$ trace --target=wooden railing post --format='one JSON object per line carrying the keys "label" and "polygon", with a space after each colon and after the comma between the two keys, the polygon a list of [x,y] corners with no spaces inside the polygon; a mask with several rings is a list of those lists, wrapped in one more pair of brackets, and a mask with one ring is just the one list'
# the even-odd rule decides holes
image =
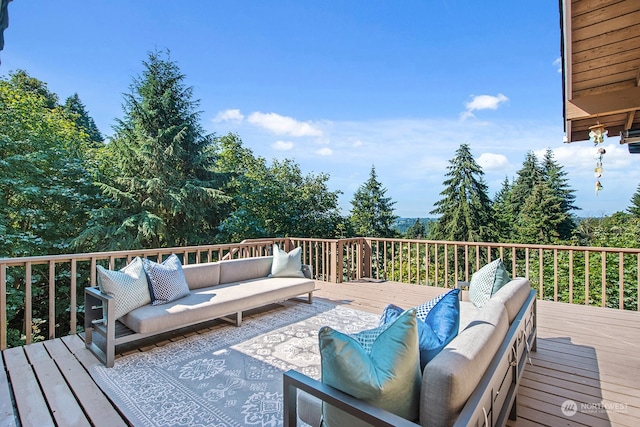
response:
{"label": "wooden railing post", "polygon": [[371,277],[372,273],[372,254],[371,241],[367,239],[363,238],[360,241],[362,248],[360,252],[363,260],[362,272],[362,276],[358,278],[367,277]]}

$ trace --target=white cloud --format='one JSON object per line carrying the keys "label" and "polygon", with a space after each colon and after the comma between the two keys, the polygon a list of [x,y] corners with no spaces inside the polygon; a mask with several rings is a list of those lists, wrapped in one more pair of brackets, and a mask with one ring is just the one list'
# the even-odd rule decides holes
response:
{"label": "white cloud", "polygon": [[294,143],[289,141],[284,141],[280,140],[273,143],[271,147],[276,150],[281,151],[288,151],[293,149],[294,145]]}
{"label": "white cloud", "polygon": [[240,111],[239,109],[226,109],[228,110],[221,111],[211,120],[215,123],[227,122],[231,122],[240,123],[244,119],[244,115]]}
{"label": "white cloud", "polygon": [[477,159],[477,163],[486,171],[497,171],[506,170],[509,166],[509,162],[506,156],[501,154],[487,153],[482,153]]}
{"label": "white cloud", "polygon": [[478,110],[483,110],[487,109],[496,110],[500,104],[508,101],[509,99],[503,94],[499,93],[499,94],[495,96],[489,95],[482,95],[472,96],[471,100],[465,103],[465,105],[467,112],[472,112]]}
{"label": "white cloud", "polygon": [[559,57],[555,60],[554,60],[552,65],[557,68],[558,73],[561,73],[562,71],[562,59],[563,58]]}
{"label": "white cloud", "polygon": [[301,122],[289,117],[280,115],[276,113],[269,113],[253,112],[248,118],[248,122],[252,124],[266,129],[278,135],[287,135],[296,137],[309,136],[322,136],[322,131],[319,129],[306,122]]}
{"label": "white cloud", "polygon": [[316,154],[322,156],[330,156],[333,154],[333,150],[330,148],[328,147],[324,147],[315,151]]}
{"label": "white cloud", "polygon": [[357,140],[353,142],[353,147],[355,148],[360,147],[364,144],[363,143],[362,141],[358,139],[359,140]]}

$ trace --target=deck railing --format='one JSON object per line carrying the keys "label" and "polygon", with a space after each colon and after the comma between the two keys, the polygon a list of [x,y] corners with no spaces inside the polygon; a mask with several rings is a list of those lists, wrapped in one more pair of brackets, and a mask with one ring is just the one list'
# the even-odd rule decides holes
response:
{"label": "deck railing", "polygon": [[337,283],[368,278],[451,288],[459,281],[469,281],[473,272],[497,257],[502,258],[511,275],[528,277],[542,299],[639,311],[638,295],[640,291],[640,249],[436,241],[396,239],[357,238],[345,239],[279,238],[246,241],[242,243],[171,248],[0,259],[0,350],[19,343],[28,344],[36,340],[49,339],[81,331],[83,311],[83,287],[96,285],[96,265],[118,270],[137,256],[160,260],[172,253],[178,254],[184,264],[189,264],[258,256],[270,254],[274,241],[286,250],[301,246],[303,263],[313,266],[315,280]]}

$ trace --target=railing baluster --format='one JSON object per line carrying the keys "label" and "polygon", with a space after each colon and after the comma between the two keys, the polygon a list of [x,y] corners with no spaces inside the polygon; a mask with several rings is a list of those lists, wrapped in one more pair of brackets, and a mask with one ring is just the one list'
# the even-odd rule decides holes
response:
{"label": "railing baluster", "polygon": [[554,301],[558,301],[558,276],[557,272],[558,268],[558,252],[555,248],[553,253],[554,259]]}
{"label": "railing baluster", "polygon": [[55,303],[56,299],[55,276],[55,263],[54,259],[49,261],[48,300],[49,305],[48,320],[48,339],[55,339],[55,327],[56,323],[55,318]]}
{"label": "railing baluster", "polygon": [[541,247],[539,250],[539,297],[543,299],[544,299],[544,294],[543,279],[544,269],[543,271],[544,257],[543,250]]}
{"label": "railing baluster", "polygon": [[621,252],[619,252],[619,309],[624,309],[624,254]]}
{"label": "railing baluster", "polygon": [[32,275],[32,263],[29,261],[25,263],[25,315],[24,324],[25,330],[26,344],[30,344],[32,341],[32,289],[31,285]]}
{"label": "railing baluster", "polygon": [[585,305],[589,305],[590,295],[590,288],[589,290],[590,282],[590,273],[589,269],[590,259],[590,255],[589,251],[585,251]]}
{"label": "railing baluster", "polygon": [[467,244],[465,244],[465,281],[469,282],[469,245]]}
{"label": "railing baluster", "polygon": [[606,294],[606,252],[602,250],[601,255],[601,305],[602,307],[606,307],[606,300],[607,302]]}
{"label": "railing baluster", "polygon": [[573,251],[571,248],[569,251],[569,303],[573,303]]}
{"label": "railing baluster", "polygon": [[76,259],[72,257],[71,262],[71,271],[70,294],[70,334],[76,333],[77,329],[77,305],[76,296],[77,276],[76,272],[77,268]]}
{"label": "railing baluster", "polygon": [[[5,350],[7,347],[7,313],[6,309],[7,303],[7,286],[6,266],[4,263],[0,263],[0,325],[4,325],[0,327],[0,350]],[[640,256],[638,260],[640,266]],[[639,283],[639,289],[640,287],[640,281]]]}

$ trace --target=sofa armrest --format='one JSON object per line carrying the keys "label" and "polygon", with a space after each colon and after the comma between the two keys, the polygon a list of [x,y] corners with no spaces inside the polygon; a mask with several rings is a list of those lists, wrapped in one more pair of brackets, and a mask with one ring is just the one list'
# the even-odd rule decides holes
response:
{"label": "sofa armrest", "polygon": [[305,277],[309,279],[313,279],[313,269],[311,265],[303,264],[302,267],[302,271]]}
{"label": "sofa armrest", "polygon": [[[102,362],[108,367],[113,367],[115,356],[115,300],[110,296],[101,292],[97,287],[85,287],[85,346]],[[96,332],[104,336],[104,348],[100,348],[93,340],[93,333]]]}
{"label": "sofa armrest", "polygon": [[460,301],[464,300],[463,299],[463,291],[468,291],[470,286],[470,282],[464,281],[458,281],[455,288],[460,290],[459,297]]}
{"label": "sofa armrest", "polygon": [[283,374],[284,400],[284,427],[297,426],[297,390],[303,391],[370,424],[377,426],[400,427],[414,427],[419,425],[413,422],[380,408],[376,407],[298,372],[293,370],[289,370]]}

